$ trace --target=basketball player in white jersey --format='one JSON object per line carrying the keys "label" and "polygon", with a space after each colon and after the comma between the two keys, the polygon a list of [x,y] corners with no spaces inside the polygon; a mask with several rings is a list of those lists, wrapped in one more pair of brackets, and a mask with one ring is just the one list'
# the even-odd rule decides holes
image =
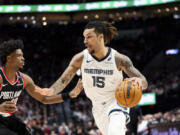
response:
{"label": "basketball player in white jersey", "polygon": [[105,22],[97,21],[92,21],[87,24],[85,28],[83,33],[84,37],[84,43],[87,48],[83,51],[75,55],[72,59],[69,65],[65,71],[59,79],[51,86],[52,90],[55,94],[63,90],[66,86],[71,80],[74,76],[78,69],[80,69],[82,74],[82,80],[84,89],[87,96],[92,102],[93,107],[92,110],[95,121],[98,127],[103,135],[124,135],[125,133],[126,124],[129,120],[129,108],[123,107],[116,102],[115,97],[115,90],[118,84],[123,80],[122,71],[123,71],[131,78],[127,79],[136,82],[137,82],[142,89],[146,89],[148,85],[146,79],[133,65],[131,61],[128,57],[124,55],[119,53],[113,49],[106,46],[110,41],[117,33],[117,29],[109,23]]}

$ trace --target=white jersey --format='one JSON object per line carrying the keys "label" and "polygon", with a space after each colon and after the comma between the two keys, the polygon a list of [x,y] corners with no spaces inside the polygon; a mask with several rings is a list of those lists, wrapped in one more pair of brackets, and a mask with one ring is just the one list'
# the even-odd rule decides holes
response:
{"label": "white jersey", "polygon": [[81,67],[82,77],[83,86],[86,94],[88,98],[92,101],[93,105],[102,104],[111,101],[115,100],[115,90],[117,86],[123,79],[122,71],[117,70],[117,66],[115,60],[115,56],[116,50],[109,48],[107,55],[101,60],[99,60],[94,57],[89,53],[87,49],[84,50],[84,57],[83,62]]}

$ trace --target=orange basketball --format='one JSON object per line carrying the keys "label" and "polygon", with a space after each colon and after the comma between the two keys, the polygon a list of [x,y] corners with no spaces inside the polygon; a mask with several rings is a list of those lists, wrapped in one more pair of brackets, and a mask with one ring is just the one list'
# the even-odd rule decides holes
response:
{"label": "orange basketball", "polygon": [[142,94],[142,90],[143,89],[139,88],[138,84],[134,84],[133,82],[129,81],[122,81],[117,87],[115,92],[115,96],[118,103],[123,106],[126,107],[131,107],[136,106],[139,102],[141,98]]}

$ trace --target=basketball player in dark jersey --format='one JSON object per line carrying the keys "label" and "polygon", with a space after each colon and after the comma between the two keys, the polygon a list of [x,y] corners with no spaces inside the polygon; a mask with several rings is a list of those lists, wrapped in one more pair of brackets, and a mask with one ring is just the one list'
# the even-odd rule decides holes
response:
{"label": "basketball player in dark jersey", "polygon": [[[18,71],[19,69],[23,68],[24,64],[24,59],[22,50],[24,45],[22,41],[20,40],[12,40],[4,42],[0,45],[0,57],[2,65],[2,67],[0,67],[0,135],[29,135],[31,134],[29,130],[24,123],[23,123],[12,114],[17,111],[16,105],[18,98],[20,95],[23,89],[25,88],[29,94],[37,100],[45,104],[49,104],[58,103],[62,102],[69,98],[73,98],[77,96],[81,90],[82,86],[81,82],[79,81],[76,87],[69,93],[65,93],[57,95],[51,96],[46,96],[42,94],[43,89],[42,89],[34,84],[33,80],[27,75]],[[49,91],[48,89],[44,89],[45,91]],[[48,94],[51,95],[53,94]]]}

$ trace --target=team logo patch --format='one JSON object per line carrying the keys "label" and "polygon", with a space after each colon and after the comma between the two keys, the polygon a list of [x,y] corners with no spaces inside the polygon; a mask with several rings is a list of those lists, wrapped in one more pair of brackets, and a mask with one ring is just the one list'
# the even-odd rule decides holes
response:
{"label": "team logo patch", "polygon": [[2,84],[2,88],[3,87],[7,86],[7,84]]}

